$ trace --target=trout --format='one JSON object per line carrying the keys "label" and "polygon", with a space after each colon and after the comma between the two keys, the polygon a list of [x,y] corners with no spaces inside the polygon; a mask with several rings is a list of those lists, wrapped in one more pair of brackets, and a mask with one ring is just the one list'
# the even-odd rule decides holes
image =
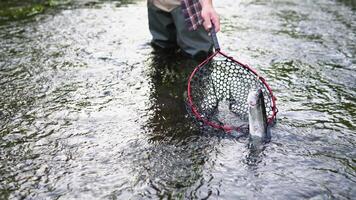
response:
{"label": "trout", "polygon": [[261,89],[252,89],[249,93],[247,99],[248,108],[249,112],[249,131],[250,139],[251,139],[256,142],[257,141],[262,143],[264,142],[268,142],[270,139],[270,135],[268,126],[267,121],[266,110],[263,93]]}

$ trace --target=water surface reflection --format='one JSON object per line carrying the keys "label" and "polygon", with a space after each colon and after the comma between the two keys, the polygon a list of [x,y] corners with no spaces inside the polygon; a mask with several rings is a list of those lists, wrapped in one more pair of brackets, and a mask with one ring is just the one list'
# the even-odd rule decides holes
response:
{"label": "water surface reflection", "polygon": [[[248,149],[246,140],[225,137],[200,131],[189,116],[185,106],[185,91],[188,74],[197,63],[178,54],[157,54],[148,44],[150,36],[148,32],[145,1],[57,1],[36,1],[37,7],[32,10],[33,1],[10,2],[5,0],[0,3],[0,87],[2,94],[0,98],[0,199],[39,199],[43,198],[74,199],[116,199],[177,198],[200,199],[204,198],[241,199],[283,199],[290,198],[351,199],[356,196],[355,145],[355,95],[356,16],[353,1],[253,1],[223,0],[215,3],[222,17],[223,29],[219,36],[223,51],[258,69],[267,79],[278,99],[277,103],[279,110],[278,122],[272,130],[272,141],[261,149]],[[14,15],[22,7],[27,7],[18,16]]]}

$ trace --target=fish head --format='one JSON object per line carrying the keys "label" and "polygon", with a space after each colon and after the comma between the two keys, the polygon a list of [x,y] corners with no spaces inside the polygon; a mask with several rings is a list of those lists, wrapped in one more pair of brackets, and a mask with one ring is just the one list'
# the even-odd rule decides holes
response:
{"label": "fish head", "polygon": [[262,102],[260,101],[263,97],[262,90],[259,88],[254,88],[252,89],[251,89],[248,95],[247,99],[247,103],[249,107],[255,107],[257,106]]}

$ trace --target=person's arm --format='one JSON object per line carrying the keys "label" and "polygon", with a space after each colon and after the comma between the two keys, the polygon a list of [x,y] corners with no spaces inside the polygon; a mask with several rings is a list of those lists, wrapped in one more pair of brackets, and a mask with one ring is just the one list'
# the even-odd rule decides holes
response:
{"label": "person's arm", "polygon": [[212,2],[212,0],[200,0],[202,8],[201,15],[204,21],[203,24],[204,28],[208,31],[211,29],[212,25],[211,23],[213,23],[215,27],[215,31],[218,32],[220,29],[220,22],[219,17],[214,8]]}

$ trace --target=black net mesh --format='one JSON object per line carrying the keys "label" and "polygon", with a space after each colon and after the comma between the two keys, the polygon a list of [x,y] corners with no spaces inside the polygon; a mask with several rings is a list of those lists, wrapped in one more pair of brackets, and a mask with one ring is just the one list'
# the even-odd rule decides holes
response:
{"label": "black net mesh", "polygon": [[201,118],[220,126],[225,126],[227,125],[235,127],[244,128],[248,127],[248,108],[247,99],[249,91],[253,88],[259,88],[262,90],[266,107],[267,117],[273,118],[272,97],[268,89],[260,79],[249,69],[231,59],[223,57],[215,57],[197,70],[190,81],[190,99],[196,109],[197,113]]}

